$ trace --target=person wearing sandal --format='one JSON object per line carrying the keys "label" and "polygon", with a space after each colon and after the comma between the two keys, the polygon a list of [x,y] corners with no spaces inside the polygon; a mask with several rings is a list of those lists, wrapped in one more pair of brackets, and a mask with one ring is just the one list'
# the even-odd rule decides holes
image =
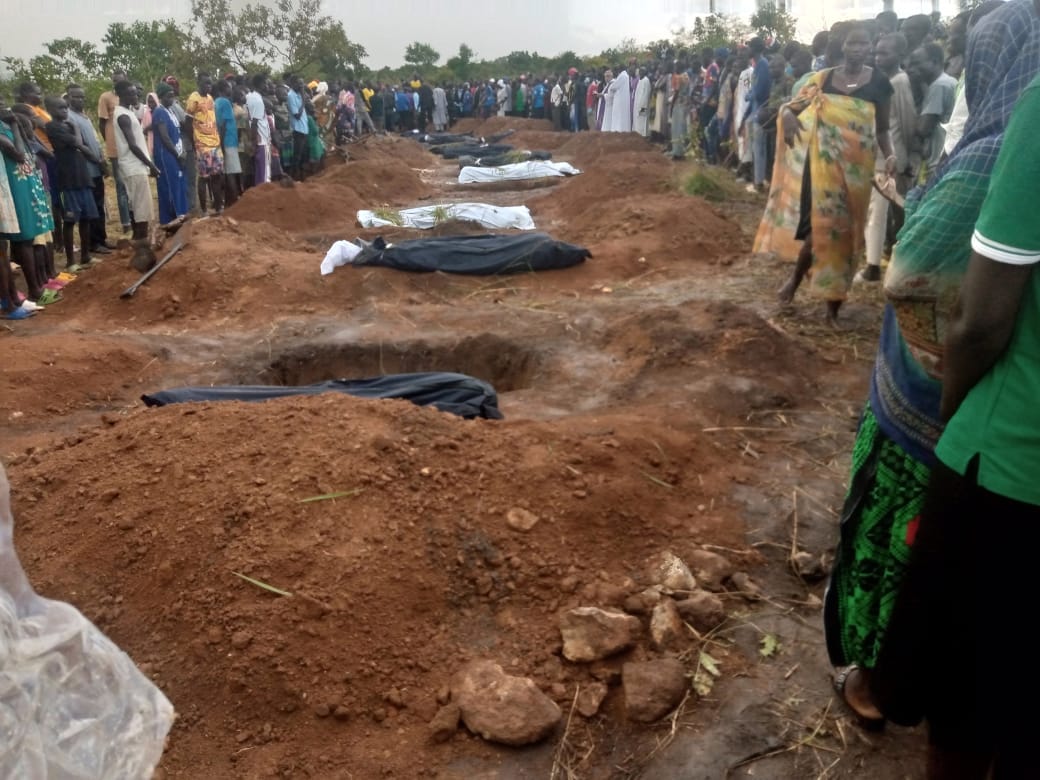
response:
{"label": "person wearing sandal", "polygon": [[[45,190],[33,154],[29,152],[23,128],[15,114],[10,112],[0,96],[0,155],[3,159],[5,175],[13,206],[13,220],[9,210],[3,221],[0,238],[10,241],[12,260],[22,268],[29,299],[39,302],[47,280],[39,278],[33,243],[40,236],[47,235],[55,228],[50,200]],[[8,290],[8,298],[12,306],[14,301],[13,294]]]}
{"label": "person wearing sandal", "polygon": [[893,716],[877,699],[877,667],[886,646],[886,632],[916,544],[931,473],[936,464],[935,448],[943,431],[940,403],[944,347],[942,341],[951,317],[950,305],[955,300],[971,256],[972,231],[980,213],[1012,110],[1024,88],[1040,69],[1040,19],[1031,0],[1012,0],[997,11],[969,40],[966,76],[971,114],[961,143],[927,187],[912,190],[906,201],[906,221],[885,279],[886,305],[870,391],[853,448],[849,489],[840,519],[839,540],[824,603],[824,620],[827,646],[840,698],[862,717]]}

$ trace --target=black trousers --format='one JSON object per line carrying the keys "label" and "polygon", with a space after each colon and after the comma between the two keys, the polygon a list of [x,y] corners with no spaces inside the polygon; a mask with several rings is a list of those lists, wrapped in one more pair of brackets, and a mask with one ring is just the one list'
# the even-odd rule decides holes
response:
{"label": "black trousers", "polygon": [[882,712],[896,723],[912,725],[923,717],[928,721],[930,742],[939,749],[977,756],[1004,768],[995,777],[1036,777],[1035,772],[1017,773],[1015,766],[1035,764],[1035,720],[1021,715],[1020,708],[1032,706],[1040,692],[1040,677],[1033,672],[1030,632],[1037,549],[1040,544],[1040,506],[1020,502],[987,490],[977,483],[978,456],[963,477],[940,463],[934,468],[913,544],[911,560],[892,615],[871,680],[872,693]]}
{"label": "black trousers", "polygon": [[304,166],[309,160],[308,134],[293,131],[293,167],[299,171],[303,170]]}
{"label": "black trousers", "polygon": [[105,189],[103,176],[98,176],[93,179],[93,195],[99,218],[92,221],[90,233],[91,250],[107,242],[107,232],[105,224]]}

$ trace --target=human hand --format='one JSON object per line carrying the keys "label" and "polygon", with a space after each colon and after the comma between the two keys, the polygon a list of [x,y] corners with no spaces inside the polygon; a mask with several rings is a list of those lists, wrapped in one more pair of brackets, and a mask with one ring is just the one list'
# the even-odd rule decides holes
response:
{"label": "human hand", "polygon": [[890,155],[886,158],[885,165],[885,172],[887,177],[894,178],[896,171],[897,160],[895,155]]}
{"label": "human hand", "polygon": [[782,123],[784,139],[788,147],[793,147],[796,141],[800,141],[801,137],[801,133],[804,129],[799,119],[790,109],[785,108],[781,110],[782,116]]}

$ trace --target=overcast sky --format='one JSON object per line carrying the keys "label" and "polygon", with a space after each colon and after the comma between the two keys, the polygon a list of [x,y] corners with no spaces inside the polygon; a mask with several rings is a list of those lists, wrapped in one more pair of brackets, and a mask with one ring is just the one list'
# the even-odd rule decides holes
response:
{"label": "overcast sky", "polygon": [[[474,48],[478,59],[493,59],[515,50],[525,50],[551,56],[570,49],[580,54],[594,54],[630,36],[641,42],[669,37],[670,31],[692,24],[696,16],[708,12],[708,0],[331,0],[324,0],[325,12],[343,21],[349,37],[365,46],[369,54],[366,64],[374,70],[384,65],[402,65],[405,46],[415,40],[430,43],[441,55],[441,62],[456,53],[461,41]],[[186,19],[190,12],[190,0],[0,0],[0,55],[29,57],[43,52],[44,42],[69,35],[99,43],[110,22],[165,18]],[[788,7],[801,17],[803,35],[810,35],[823,24],[835,21],[818,18],[817,4],[826,7],[828,0],[789,0]],[[747,18],[756,0],[715,0],[717,10]],[[842,4],[858,16],[873,16],[882,6],[881,0],[843,0]],[[906,15],[930,9],[931,0],[896,0],[896,10]],[[942,6],[952,5],[955,0],[942,0]],[[231,0],[241,6],[248,0]]]}

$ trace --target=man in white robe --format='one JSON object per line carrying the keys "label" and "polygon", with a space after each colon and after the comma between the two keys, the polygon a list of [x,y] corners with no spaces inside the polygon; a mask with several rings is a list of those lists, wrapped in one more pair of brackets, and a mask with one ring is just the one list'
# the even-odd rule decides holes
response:
{"label": "man in white robe", "polygon": [[649,135],[649,108],[652,92],[652,86],[644,68],[638,72],[640,77],[635,91],[633,124],[634,123],[634,131],[645,137]]}
{"label": "man in white robe", "polygon": [[610,127],[611,132],[632,132],[632,126],[630,77],[626,69],[622,69],[608,88],[608,94],[612,93],[614,97],[611,105],[612,113]]}
{"label": "man in white robe", "polygon": [[446,93],[442,86],[439,84],[433,88],[433,99],[434,105],[432,119],[435,132],[443,132],[447,127],[448,122],[447,103],[447,98]]}
{"label": "man in white robe", "polygon": [[746,172],[745,167],[752,162],[752,146],[750,136],[750,121],[747,121],[748,107],[746,96],[750,89],[753,73],[753,67],[744,59],[742,64],[746,65],[745,69],[740,73],[734,95],[733,108],[733,131],[737,143],[739,170],[742,177]]}

